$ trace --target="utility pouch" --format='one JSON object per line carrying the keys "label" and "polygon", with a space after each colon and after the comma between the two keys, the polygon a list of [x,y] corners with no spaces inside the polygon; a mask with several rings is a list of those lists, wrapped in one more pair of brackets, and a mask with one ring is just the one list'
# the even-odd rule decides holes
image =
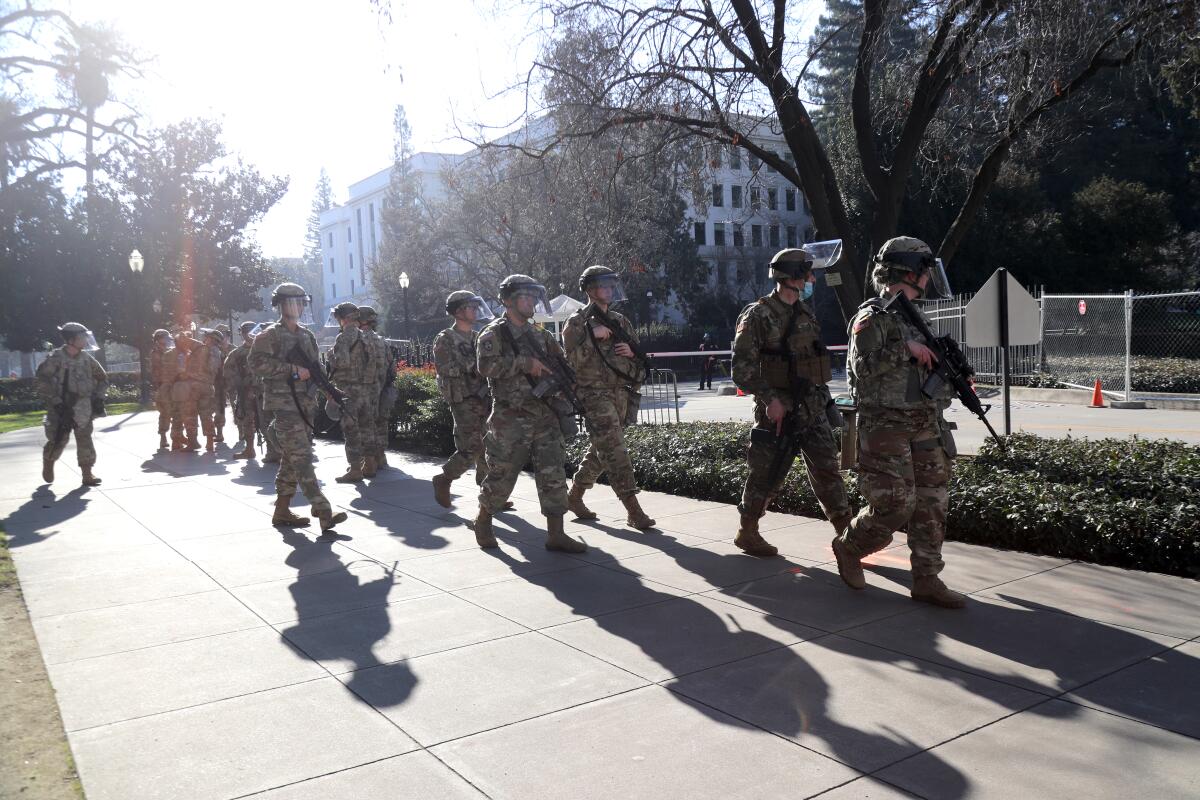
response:
{"label": "utility pouch", "polygon": [[851,397],[841,396],[834,401],[836,408],[844,420],[841,433],[840,469],[845,470],[851,470],[857,465],[857,407]]}
{"label": "utility pouch", "polygon": [[756,444],[776,449],[783,445],[784,437],[776,435],[773,424],[771,428],[755,427],[751,428],[750,439],[752,444]]}
{"label": "utility pouch", "polygon": [[564,438],[569,441],[575,438],[580,433],[576,414],[571,402],[560,396],[550,399],[549,404],[558,418],[559,426]]}
{"label": "utility pouch", "polygon": [[94,395],[91,399],[91,409],[93,417],[106,417],[106,411],[103,398]]}
{"label": "utility pouch", "polygon": [[622,423],[623,427],[627,427],[637,424],[642,397],[641,393],[632,389],[626,389],[628,394],[627,405]]}

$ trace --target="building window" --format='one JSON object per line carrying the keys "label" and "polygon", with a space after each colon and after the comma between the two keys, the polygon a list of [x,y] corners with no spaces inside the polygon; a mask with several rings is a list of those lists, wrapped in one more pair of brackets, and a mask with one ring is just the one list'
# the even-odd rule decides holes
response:
{"label": "building window", "polygon": [[778,209],[777,195],[778,195],[777,189],[771,188],[767,190],[767,199],[768,209],[773,211]]}
{"label": "building window", "polygon": [[744,247],[744,243],[743,226],[740,224],[735,224],[733,228],[733,246],[739,248]]}
{"label": "building window", "polygon": [[728,268],[725,262],[718,262],[717,267],[717,285],[724,285],[728,283]]}
{"label": "building window", "polygon": [[750,207],[753,212],[758,212],[761,208],[761,203],[760,190],[756,187],[750,189]]}
{"label": "building window", "polygon": [[762,234],[762,226],[757,224],[751,225],[751,247],[763,247]]}
{"label": "building window", "polygon": [[355,294],[356,289],[355,282],[353,278],[351,280],[351,295]]}
{"label": "building window", "polygon": [[742,208],[742,186],[733,186],[731,189],[731,204],[733,208]]}
{"label": "building window", "polygon": [[792,189],[787,189],[785,192],[785,207],[787,211],[794,212],[796,209],[796,192]]}
{"label": "building window", "polygon": [[348,253],[348,259],[349,259],[348,263],[349,271],[353,272],[352,271],[354,267],[353,264],[354,264],[353,257],[353,253]]}
{"label": "building window", "polygon": [[372,261],[375,261],[377,257],[377,241],[375,224],[374,206],[372,202],[369,206],[369,224],[371,236],[371,257]]}
{"label": "building window", "polygon": [[735,145],[730,148],[729,165],[730,169],[736,171],[740,171],[742,167],[741,149]]}
{"label": "building window", "polygon": [[748,157],[749,164],[749,168],[751,172],[757,172],[759,169],[761,163],[758,157],[752,153]]}
{"label": "building window", "polygon": [[352,228],[348,226],[347,229],[347,242],[352,242],[353,240],[352,232]]}
{"label": "building window", "polygon": [[724,247],[726,243],[726,238],[725,223],[714,223],[713,230],[713,245]]}
{"label": "building window", "polygon": [[724,205],[723,198],[723,184],[713,184],[712,189],[712,205],[715,207],[721,207]]}
{"label": "building window", "polygon": [[[776,171],[768,162],[766,165],[768,173],[773,173]],[[778,154],[773,151],[770,151],[770,155],[778,157]]]}
{"label": "building window", "polygon": [[336,283],[332,283],[331,286],[331,299],[337,297]]}
{"label": "building window", "polygon": [[702,222],[696,222],[694,225],[694,236],[696,244],[701,246],[706,245],[706,223]]}
{"label": "building window", "polygon": [[335,274],[335,259],[331,257],[329,261],[330,270],[331,274]]}
{"label": "building window", "polygon": [[333,247],[333,235],[331,230],[328,234],[328,247],[331,248]]}
{"label": "building window", "polygon": [[769,232],[769,243],[772,248],[778,248],[780,240],[780,229],[779,225],[770,225],[768,230]]}
{"label": "building window", "polygon": [[797,229],[795,225],[788,225],[786,228],[786,237],[787,247],[792,248],[797,247]]}
{"label": "building window", "polygon": [[721,146],[717,144],[712,144],[710,151],[710,161],[709,166],[713,169],[719,169],[721,165]]}

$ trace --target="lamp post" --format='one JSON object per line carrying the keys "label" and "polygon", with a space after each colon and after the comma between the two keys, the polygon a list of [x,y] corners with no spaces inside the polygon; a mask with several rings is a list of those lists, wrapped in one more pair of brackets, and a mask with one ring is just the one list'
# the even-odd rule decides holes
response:
{"label": "lamp post", "polygon": [[[232,340],[233,323],[232,308],[232,302],[230,299],[228,309],[228,323],[231,333],[231,342]],[[235,283],[241,271],[237,265],[230,266],[230,272]],[[229,291],[233,292],[233,286]]]}
{"label": "lamp post", "polygon": [[410,283],[409,277],[406,272],[402,272],[399,278],[399,284],[403,292],[404,316],[404,330],[405,338],[411,342],[409,313],[408,298],[408,290]]}
{"label": "lamp post", "polygon": [[654,296],[652,290],[647,290],[646,294],[647,302],[647,310],[648,322],[655,322],[653,308]]}
{"label": "lamp post", "polygon": [[150,392],[149,379],[146,368],[146,344],[142,335],[140,316],[142,309],[142,281],[141,274],[144,270],[145,262],[143,257],[139,250],[135,248],[130,254],[128,260],[129,267],[134,276],[133,280],[135,301],[134,305],[133,324],[134,338],[139,354],[140,382],[140,403],[143,407],[148,405],[150,401]]}

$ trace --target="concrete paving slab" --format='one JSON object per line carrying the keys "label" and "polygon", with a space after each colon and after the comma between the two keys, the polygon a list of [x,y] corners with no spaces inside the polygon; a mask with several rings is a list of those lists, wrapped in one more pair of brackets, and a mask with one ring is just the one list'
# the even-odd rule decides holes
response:
{"label": "concrete paving slab", "polygon": [[661,797],[725,800],[732,797],[772,797],[784,787],[803,786],[810,794],[842,783],[857,775],[849,768],[658,687],[650,687],[434,747],[433,752],[491,797],[587,800],[622,797],[638,798]]}
{"label": "concrete paving slab", "polygon": [[917,796],[869,776],[864,776],[818,796],[823,800],[914,800],[923,800]]}
{"label": "concrete paving slab", "polygon": [[[540,634],[528,633],[409,660],[405,662],[363,670],[341,677],[357,694],[378,709],[422,745],[429,746],[596,700],[646,685],[646,681]],[[408,680],[415,675],[415,684],[402,703],[395,702],[395,685]]]}
{"label": "concrete paving slab", "polygon": [[[81,548],[78,556],[53,550],[44,554],[37,547],[28,547],[18,551],[11,551],[20,571],[22,585],[32,587],[41,582],[81,579],[91,575],[122,571],[144,575],[157,568],[176,565],[189,562],[173,548],[150,535],[148,539],[139,537],[133,540],[141,543],[133,544],[127,539],[126,544],[104,548],[106,538],[89,542],[90,548]],[[113,537],[119,542],[121,537]]]}
{"label": "concrete paving slab", "polygon": [[583,566],[577,569],[533,575],[456,591],[456,595],[527,627],[535,629],[659,602],[667,595],[679,595],[685,592],[665,586],[645,586],[637,576],[625,571],[597,566]]}
{"label": "concrete paving slab", "polygon": [[17,525],[15,530],[10,529],[10,550],[15,560],[30,560],[64,558],[90,558],[106,552],[161,543],[160,539],[128,515],[118,513],[98,515],[82,521],[73,521],[69,525],[45,527],[31,533]]}
{"label": "concrete paving slab", "polygon": [[575,557],[591,563],[610,563],[633,557],[663,552],[681,547],[692,547],[710,543],[710,539],[658,529],[643,531],[610,522],[595,521],[591,522],[569,524],[567,533],[582,539],[589,547],[588,551]]}
{"label": "concrete paving slab", "polygon": [[385,563],[421,558],[465,550],[479,550],[473,531],[461,522],[442,520],[410,512],[396,510],[381,520],[382,526],[374,527],[374,522],[350,514],[350,524],[339,525],[337,531],[353,538],[343,543],[345,547]]}
{"label": "concrete paving slab", "polygon": [[[1126,800],[1131,797],[1190,798],[1200,794],[1200,741],[1062,701],[1051,700],[1042,705],[996,723],[879,772],[878,777],[927,798],[1001,799],[1086,797],[1090,800]],[[936,769],[938,762],[958,765],[956,776]]]}
{"label": "concrete paving slab", "polygon": [[268,525],[259,529],[180,541],[174,545],[184,556],[197,564],[223,586],[234,587],[343,569],[351,564],[365,559],[359,554],[343,547],[335,540],[304,529],[275,528]]}
{"label": "concrete paving slab", "polygon": [[1066,614],[1040,611],[986,597],[972,598],[965,612],[953,613],[923,605],[912,612],[846,630],[843,635],[918,658],[958,668],[1032,690],[1055,695],[1145,659],[1179,643],[1178,639],[1102,623]]}
{"label": "concrete paving slab", "polygon": [[1058,610],[1097,620],[1186,639],[1200,635],[1200,583],[1190,579],[1081,563],[1074,563],[1044,574],[1035,575],[989,590],[985,594],[1018,603],[1027,607]]}
{"label": "concrete paving slab", "polygon": [[[1061,567],[1072,562],[1066,559],[1035,555],[1014,551],[983,548],[958,542],[945,542],[942,551],[945,567],[940,576],[947,586],[964,593],[978,592]],[[893,547],[873,554],[863,559],[868,571],[868,581],[871,573],[894,582],[908,592],[912,585],[910,551],[907,547]]]}
{"label": "concrete paving slab", "polygon": [[306,618],[441,593],[438,589],[374,561],[360,560],[330,571],[232,588],[230,592],[266,621],[273,624],[292,622],[302,617]]}
{"label": "concrete paving slab", "polygon": [[309,657],[324,665],[333,672],[346,672],[393,662],[524,632],[525,628],[451,595],[441,594],[384,605],[371,605],[351,611],[301,619],[297,622],[278,627],[286,638]]}
{"label": "concrete paving slab", "polygon": [[[834,635],[805,642],[692,674],[666,684],[668,688],[860,770],[871,772],[1041,701],[1044,696],[990,680],[910,658]],[[886,691],[864,692],[860,688],[886,673]],[[946,773],[957,772],[952,765],[943,763],[930,767]]]}
{"label": "concrete paving slab", "polygon": [[51,666],[49,670],[62,711],[65,730],[74,731],[197,705],[329,676],[327,672],[284,642],[276,631],[263,627],[92,658]]}
{"label": "concrete paving slab", "polygon": [[[715,507],[682,510],[672,514],[655,516],[659,528],[663,530],[674,531],[716,540],[733,540],[740,524],[740,514],[736,506],[722,504]],[[769,511],[759,521],[759,530],[765,532],[815,521],[809,518]]]}
{"label": "concrete paving slab", "polygon": [[108,654],[263,626],[263,621],[223,590],[35,619],[31,620],[46,664],[51,665]]}
{"label": "concrete paving slab", "polygon": [[[15,498],[0,499],[0,517],[4,518],[7,525],[14,525],[18,523],[51,523],[74,518],[84,514],[115,513],[124,511],[103,494],[90,489],[78,488],[69,491],[65,488],[54,490],[43,487]],[[15,468],[5,464],[5,475]]]}
{"label": "concrete paving slab", "polygon": [[1200,740],[1200,643],[1190,642],[1158,654],[1127,668],[1075,690],[1066,699],[1189,736]]}
{"label": "concrete paving slab", "polygon": [[697,547],[673,549],[663,553],[628,558],[621,561],[620,566],[643,578],[688,592],[704,592],[778,574],[798,566],[813,563],[777,557],[764,559],[747,555],[728,542],[711,542]]}
{"label": "concrete paving slab", "polygon": [[661,603],[544,629],[545,634],[651,681],[662,681],[823,635],[816,629],[701,596],[674,599],[664,593]]}
{"label": "concrete paving slab", "polygon": [[444,590],[451,591],[510,579],[515,576],[527,577],[541,573],[581,568],[586,563],[565,553],[548,551],[540,544],[503,542],[499,549],[504,556],[478,548],[402,561],[396,566],[398,570]]}
{"label": "concrete paving slab", "polygon": [[429,800],[433,798],[448,800],[476,800],[486,797],[460,776],[425,751],[417,751],[357,767],[351,768],[268,791],[258,796],[262,800],[330,800],[334,798],[387,798],[391,800]]}
{"label": "concrete paving slab", "polygon": [[88,800],[179,800],[219,800],[241,796],[416,750],[416,744],[332,677],[75,733],[69,735]]}
{"label": "concrete paving slab", "polygon": [[31,618],[57,615],[210,591],[221,588],[218,584],[195,565],[176,555],[174,559],[152,565],[120,563],[98,564],[94,571],[63,578],[31,582],[22,586],[23,594]]}

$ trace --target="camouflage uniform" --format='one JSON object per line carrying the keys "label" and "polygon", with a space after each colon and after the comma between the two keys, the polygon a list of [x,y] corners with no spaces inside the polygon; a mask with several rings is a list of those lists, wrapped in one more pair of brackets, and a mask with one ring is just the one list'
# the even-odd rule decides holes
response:
{"label": "camouflage uniform", "polygon": [[364,340],[371,352],[376,371],[373,380],[368,389],[364,400],[367,404],[367,419],[371,424],[363,426],[366,432],[365,438],[368,455],[374,456],[376,467],[382,466],[385,461],[385,451],[387,447],[391,410],[390,406],[386,407],[382,396],[389,372],[394,369],[389,348],[383,337],[370,328],[361,328]]}
{"label": "camouflage uniform", "polygon": [[475,331],[461,332],[452,326],[440,332],[434,340],[433,349],[439,391],[450,407],[454,423],[454,442],[456,450],[442,468],[442,473],[451,481],[460,477],[473,465],[476,469],[476,481],[481,484],[486,476],[483,440],[491,407],[487,381],[480,374],[476,360],[476,346],[479,335]]}
{"label": "camouflage uniform", "polygon": [[224,441],[223,430],[226,423],[225,407],[228,390],[224,373],[224,363],[230,351],[227,347],[225,341],[218,345],[212,346],[212,355],[214,359],[214,391],[213,424],[216,441]]}
{"label": "camouflage uniform", "polygon": [[551,334],[530,322],[517,328],[504,316],[488,325],[478,337],[478,373],[487,379],[494,401],[485,439],[485,455],[487,474],[480,491],[479,502],[481,510],[493,515],[503,510],[522,468],[532,459],[542,514],[560,519],[567,512],[567,494],[564,464],[564,442],[558,416],[544,401],[534,396],[526,372],[537,351],[526,339],[532,339],[539,344],[542,351],[561,353],[561,349]]}
{"label": "camouflage uniform", "polygon": [[196,440],[196,418],[199,417],[199,427],[210,441],[214,436],[213,415],[215,411],[215,369],[219,362],[220,352],[216,346],[207,344],[196,344],[188,354],[185,368],[187,392],[183,417],[188,430],[189,440]]}
{"label": "camouflage uniform", "polygon": [[232,409],[239,436],[247,445],[251,444],[257,431],[256,410],[260,401],[259,382],[250,370],[247,361],[250,351],[250,342],[244,342],[229,353],[223,365],[223,374],[227,398]]}
{"label": "camouflage uniform", "polygon": [[369,452],[368,444],[371,440],[375,416],[374,408],[367,397],[372,393],[377,369],[372,351],[356,324],[345,327],[337,336],[329,357],[329,376],[347,395],[346,403],[340,420],[348,462],[352,472],[360,471]]}
{"label": "camouflage uniform", "polygon": [[155,347],[150,350],[150,362],[151,378],[154,385],[154,402],[159,414],[158,419],[158,432],[161,437],[165,436],[171,429],[173,414],[171,395],[171,388],[177,373],[173,363],[174,353],[173,349],[161,350]]}
{"label": "camouflage uniform", "polygon": [[275,322],[256,337],[247,360],[251,372],[263,381],[264,409],[275,416],[270,425],[280,449],[282,458],[276,481],[277,497],[286,498],[293,496],[298,485],[310,503],[314,514],[319,516],[331,513],[332,507],[322,492],[314,471],[314,458],[309,425],[316,411],[315,388],[311,381],[292,380],[292,366],[285,358],[296,344],[315,362],[319,357],[316,339],[312,332],[301,326],[293,333],[281,322]]}
{"label": "camouflage uniform", "polygon": [[[773,482],[770,475],[779,451],[768,442],[776,427],[767,417],[767,405],[777,397],[792,415],[789,421],[803,458],[811,486],[825,513],[838,531],[843,529],[852,516],[844,482],[839,470],[839,450],[825,411],[831,400],[826,384],[830,378],[830,359],[821,344],[817,320],[806,304],[799,300],[789,306],[776,291],[745,308],[738,319],[733,349],[732,378],[737,387],[755,396],[755,427],[771,434],[752,438],[748,456],[749,471],[738,510],[745,516],[761,517],[775,494],[781,489],[795,455],[784,455],[786,461]],[[790,330],[786,346],[783,337]]]}
{"label": "camouflage uniform", "polygon": [[[73,357],[68,354],[65,347],[58,347],[36,370],[37,390],[47,409],[44,424],[47,441],[43,453],[43,462],[51,464],[60,457],[73,430],[75,435],[78,465],[88,471],[96,463],[96,452],[92,441],[93,421],[93,399],[103,400],[107,383],[107,376],[103,368],[90,353],[83,351]],[[62,407],[66,403],[65,416]]]}

